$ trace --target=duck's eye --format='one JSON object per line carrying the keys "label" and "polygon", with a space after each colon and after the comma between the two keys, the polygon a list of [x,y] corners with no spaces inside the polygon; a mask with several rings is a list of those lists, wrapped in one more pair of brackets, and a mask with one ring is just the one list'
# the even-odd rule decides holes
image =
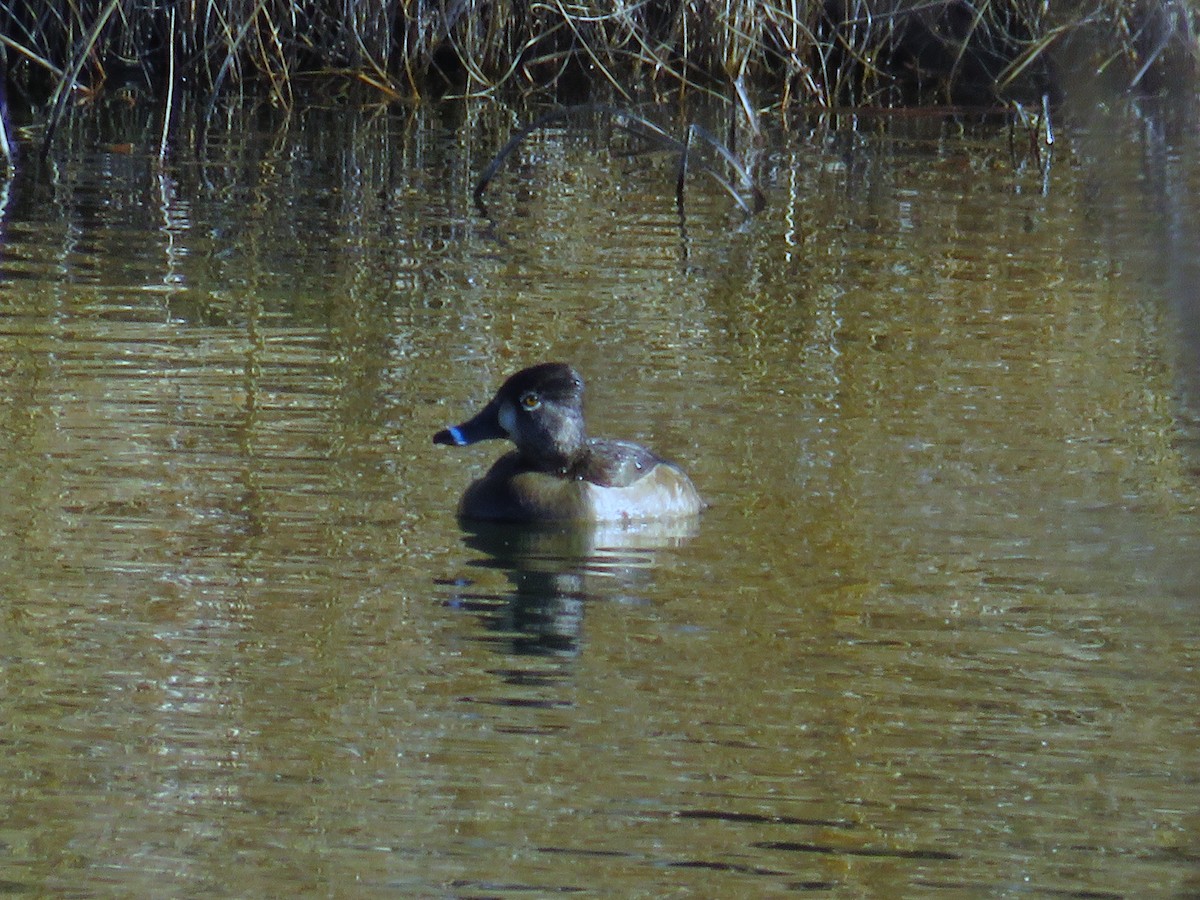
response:
{"label": "duck's eye", "polygon": [[522,408],[527,411],[532,411],[537,409],[541,404],[540,399],[536,392],[529,391],[521,395],[519,401]]}

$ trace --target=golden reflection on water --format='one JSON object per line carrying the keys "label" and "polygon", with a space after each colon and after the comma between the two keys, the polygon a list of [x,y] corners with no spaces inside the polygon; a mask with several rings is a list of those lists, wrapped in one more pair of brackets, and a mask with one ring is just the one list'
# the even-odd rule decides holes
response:
{"label": "golden reflection on water", "polygon": [[[204,178],[182,164],[148,202],[135,158],[75,169],[46,203],[27,180],[10,192],[0,268],[0,630],[0,889],[20,893],[490,893],[574,890],[740,896],[770,893],[1187,895],[1195,892],[1197,693],[1195,436],[1181,417],[1172,320],[1133,264],[1089,227],[1085,170],[1055,161],[1050,194],[1008,157],[1006,136],[983,126],[962,140],[928,125],[824,145],[777,137],[772,207],[739,230],[727,229],[725,199],[697,191],[682,229],[659,169],[591,165],[595,149],[549,135],[542,160],[496,195],[488,228],[469,211],[470,151],[434,125],[353,119],[334,143],[327,129],[297,130],[286,166],[279,142],[251,142]],[[429,434],[522,363],[569,358],[586,375],[593,432],[643,441],[685,465],[714,507],[683,533],[463,529],[452,517],[458,494],[501,450],[487,444],[452,457],[431,452]],[[331,155],[338,146],[358,151],[352,177]]]}

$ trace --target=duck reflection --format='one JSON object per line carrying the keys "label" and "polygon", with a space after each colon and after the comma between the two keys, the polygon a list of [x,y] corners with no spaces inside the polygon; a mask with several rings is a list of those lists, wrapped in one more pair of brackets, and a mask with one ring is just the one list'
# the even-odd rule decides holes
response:
{"label": "duck reflection", "polygon": [[470,566],[503,571],[512,589],[498,594],[461,590],[452,597],[451,605],[478,613],[496,650],[518,655],[571,656],[578,654],[586,601],[599,598],[636,602],[639,586],[646,584],[657,564],[659,551],[683,545],[698,530],[697,518],[624,524],[524,525],[478,522],[465,523],[464,545],[482,554],[470,562]]}

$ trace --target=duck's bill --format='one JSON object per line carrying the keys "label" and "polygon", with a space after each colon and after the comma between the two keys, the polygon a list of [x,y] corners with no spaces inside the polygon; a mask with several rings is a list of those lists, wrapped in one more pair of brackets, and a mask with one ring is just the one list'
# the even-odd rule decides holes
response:
{"label": "duck's bill", "polygon": [[493,408],[490,405],[475,417],[461,424],[448,427],[435,433],[433,440],[434,444],[453,446],[467,446],[483,440],[507,438],[507,434],[503,429]]}
{"label": "duck's bill", "polygon": [[465,446],[472,443],[462,431],[460,426],[448,426],[447,428],[439,431],[434,434],[433,439],[434,444],[457,446]]}

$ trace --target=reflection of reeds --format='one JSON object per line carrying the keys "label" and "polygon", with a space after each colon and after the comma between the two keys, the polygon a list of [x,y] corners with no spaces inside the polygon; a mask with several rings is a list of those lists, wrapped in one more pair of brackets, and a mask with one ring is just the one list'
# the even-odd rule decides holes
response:
{"label": "reflection of reeds", "polygon": [[173,59],[180,83],[203,93],[252,80],[266,86],[275,103],[291,105],[298,80],[333,75],[365,83],[388,99],[431,91],[482,93],[507,88],[579,98],[603,93],[624,102],[637,94],[689,90],[726,92],[739,78],[777,93],[782,100],[821,105],[888,104],[919,98],[977,97],[1045,78],[1048,51],[1086,35],[1092,64],[1102,69],[1121,69],[1128,83],[1142,82],[1162,67],[1195,56],[1197,9],[1171,0],[1103,0],[1098,4],[1071,3],[1053,7],[1039,0],[1009,0],[978,4],[960,0],[502,0],[198,0],[183,4],[137,0],[0,0],[0,74],[23,96],[40,102],[51,96],[58,110],[105,85],[165,83]]}
{"label": "reflection of reeds", "polygon": [[[688,126],[684,140],[675,139],[657,124],[631,110],[617,108],[604,104],[586,104],[558,109],[545,114],[532,123],[519,129],[491,161],[477,182],[472,195],[477,206],[486,213],[482,198],[488,186],[510,154],[532,133],[551,124],[578,114],[597,114],[607,116],[619,127],[652,144],[676,154],[678,161],[677,170],[676,201],[682,211],[684,203],[685,179],[690,165],[707,174],[720,184],[744,212],[752,214],[762,210],[766,199],[750,174],[730,149],[706,129],[694,123]],[[719,169],[703,161],[692,162],[692,142],[697,138],[710,147],[738,177],[736,185],[727,180]],[[743,191],[750,196],[749,203],[743,195]]]}

